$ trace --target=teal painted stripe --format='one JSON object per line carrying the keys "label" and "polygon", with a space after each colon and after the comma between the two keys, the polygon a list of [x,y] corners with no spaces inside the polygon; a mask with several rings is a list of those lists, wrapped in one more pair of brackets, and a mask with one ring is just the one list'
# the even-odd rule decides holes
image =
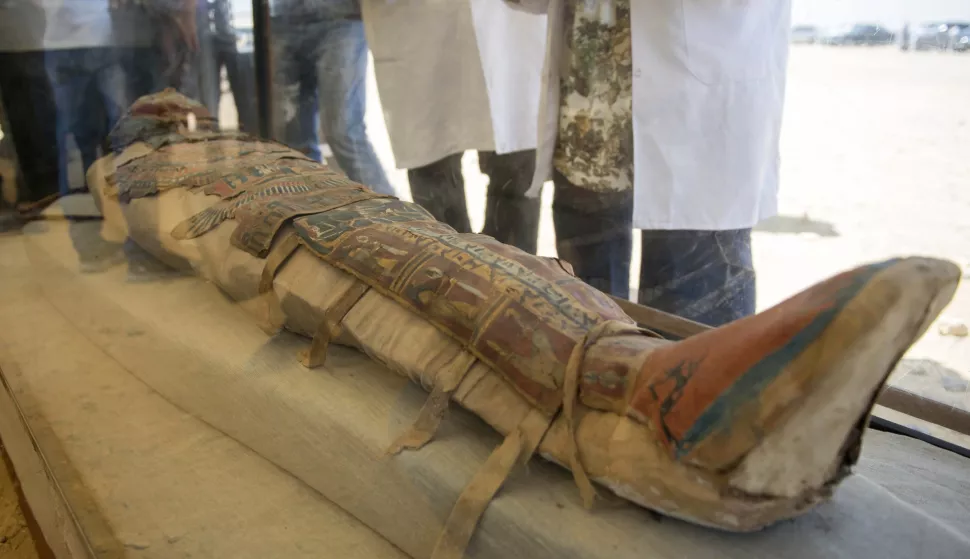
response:
{"label": "teal painted stripe", "polygon": [[836,301],[832,308],[822,312],[806,327],[795,335],[787,344],[763,358],[737,380],[718,398],[705,409],[688,431],[680,440],[675,442],[675,456],[679,458],[689,453],[691,449],[729,421],[741,406],[759,396],[768,385],[783,371],[786,366],[818,339],[848,302],[852,300],[876,274],[896,263],[900,260],[894,259],[870,265],[856,273],[851,284],[842,288],[836,295]]}

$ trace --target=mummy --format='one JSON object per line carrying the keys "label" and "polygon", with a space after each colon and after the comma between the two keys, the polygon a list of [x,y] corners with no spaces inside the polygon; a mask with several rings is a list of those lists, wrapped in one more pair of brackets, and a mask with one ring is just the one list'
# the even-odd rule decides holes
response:
{"label": "mummy", "polygon": [[660,513],[728,531],[752,531],[798,515],[827,499],[856,462],[869,412],[894,365],[950,301],[960,278],[959,268],[945,261],[913,256],[865,265],[831,278],[759,314],[675,342],[636,323],[614,300],[572,276],[567,262],[534,256],[481,235],[458,233],[434,219],[420,206],[376,193],[282,145],[235,133],[223,133],[202,106],[170,90],[138,99],[113,132],[107,173],[93,182],[107,223],[123,228],[136,243],[162,261],[208,279],[241,304],[270,332],[285,329],[308,337],[306,350],[298,357],[307,368],[324,365],[329,343],[354,347],[430,392],[425,406],[387,452],[392,455],[432,443],[436,427],[450,404],[465,407],[506,437],[462,493],[439,538],[434,557],[459,557],[485,508],[513,467],[534,454],[570,470],[587,505],[606,491]]}

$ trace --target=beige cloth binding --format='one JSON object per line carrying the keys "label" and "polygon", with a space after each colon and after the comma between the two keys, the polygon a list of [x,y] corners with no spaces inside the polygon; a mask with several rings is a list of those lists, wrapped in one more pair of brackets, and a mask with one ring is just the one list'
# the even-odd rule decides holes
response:
{"label": "beige cloth binding", "polygon": [[281,328],[285,320],[285,316],[282,310],[281,302],[273,289],[273,282],[281,267],[300,246],[299,237],[291,231],[267,257],[262,271],[258,288],[259,297],[265,301],[266,309],[265,320],[261,322],[260,327],[269,334],[274,334]]}
{"label": "beige cloth binding", "polygon": [[564,380],[562,413],[568,430],[567,449],[570,464],[569,465],[585,506],[590,509],[596,496],[596,492],[583,466],[576,441],[576,429],[575,406],[578,396],[579,373],[587,350],[600,339],[607,336],[622,334],[640,334],[653,335],[629,324],[612,321],[607,321],[599,324],[589,331],[580,342],[574,348],[567,363]]}
{"label": "beige cloth binding", "polygon": [[397,454],[405,449],[416,450],[430,442],[437,430],[448,408],[449,402],[453,394],[477,362],[477,358],[467,353],[469,361],[460,374],[449,380],[440,378],[422,407],[415,422],[390,445],[385,453],[389,456]]}
{"label": "beige cloth binding", "polygon": [[515,465],[527,462],[538,446],[555,418],[555,414],[549,418],[536,409],[532,409],[498,448],[489,457],[460,495],[448,518],[431,555],[431,559],[461,559],[481,518],[489,504],[510,474]]}
{"label": "beige cloth binding", "polygon": [[314,335],[309,348],[301,352],[300,358],[301,362],[305,367],[312,368],[322,366],[325,362],[330,342],[340,334],[342,321],[348,313],[360,300],[370,288],[366,283],[356,281],[325,314]]}
{"label": "beige cloth binding", "polygon": [[[547,417],[536,409],[532,410],[478,471],[463,491],[451,513],[437,542],[431,559],[458,559],[462,557],[480,519],[491,500],[504,483],[516,462],[527,462],[558,414]],[[606,321],[593,328],[574,348],[567,364],[564,382],[562,413],[568,429],[568,452],[570,467],[584,503],[587,508],[592,506],[596,493],[582,463],[576,442],[575,407],[578,396],[579,372],[587,350],[603,337],[624,334],[649,334],[641,329],[622,322]]]}
{"label": "beige cloth binding", "polygon": [[451,394],[443,390],[439,387],[435,387],[421,409],[415,422],[390,445],[386,451],[387,456],[398,454],[404,449],[413,450],[419,449],[428,443],[434,436],[447,410]]}

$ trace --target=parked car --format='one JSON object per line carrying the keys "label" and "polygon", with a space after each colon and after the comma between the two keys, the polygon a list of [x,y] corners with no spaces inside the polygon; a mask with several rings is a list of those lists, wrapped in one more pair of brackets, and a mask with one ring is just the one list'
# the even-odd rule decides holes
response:
{"label": "parked car", "polygon": [[957,22],[934,22],[924,23],[913,28],[909,41],[909,46],[914,50],[947,50],[954,47],[960,33],[970,26],[970,22]]}
{"label": "parked car", "polygon": [[955,36],[952,48],[955,52],[963,52],[970,51],[970,26],[962,28]]}
{"label": "parked car", "polygon": [[894,43],[894,33],[876,24],[854,24],[834,28],[824,34],[820,41],[825,44],[834,45],[886,45]]}
{"label": "parked car", "polygon": [[957,44],[962,36],[966,36],[967,31],[970,30],[970,22],[960,22],[949,25],[948,34],[947,49],[957,51]]}
{"label": "parked car", "polygon": [[792,27],[791,38],[791,43],[810,44],[815,43],[818,37],[819,31],[817,27],[809,25],[800,25]]}

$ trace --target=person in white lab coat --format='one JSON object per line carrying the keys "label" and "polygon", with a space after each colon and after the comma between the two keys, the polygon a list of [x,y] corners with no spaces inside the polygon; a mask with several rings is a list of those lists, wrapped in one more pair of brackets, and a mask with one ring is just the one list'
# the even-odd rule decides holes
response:
{"label": "person in white lab coat", "polygon": [[497,0],[363,0],[363,14],[368,41],[373,54],[378,88],[397,168],[407,168],[413,200],[460,232],[471,232],[460,161],[465,150],[478,150],[481,171],[489,176],[484,233],[531,253],[536,253],[539,217],[539,200],[525,197],[534,173],[537,116],[545,38],[545,17],[515,11]]}
{"label": "person in white lab coat", "polygon": [[512,7],[547,15],[549,28],[533,196],[552,173],[556,191],[553,211],[560,257],[571,263],[579,276],[600,289],[628,297],[630,247],[632,242],[631,226],[644,230],[639,302],[714,326],[754,312],[755,282],[750,243],[751,228],[759,221],[776,213],[780,132],[790,32],[790,0],[506,0]]}

